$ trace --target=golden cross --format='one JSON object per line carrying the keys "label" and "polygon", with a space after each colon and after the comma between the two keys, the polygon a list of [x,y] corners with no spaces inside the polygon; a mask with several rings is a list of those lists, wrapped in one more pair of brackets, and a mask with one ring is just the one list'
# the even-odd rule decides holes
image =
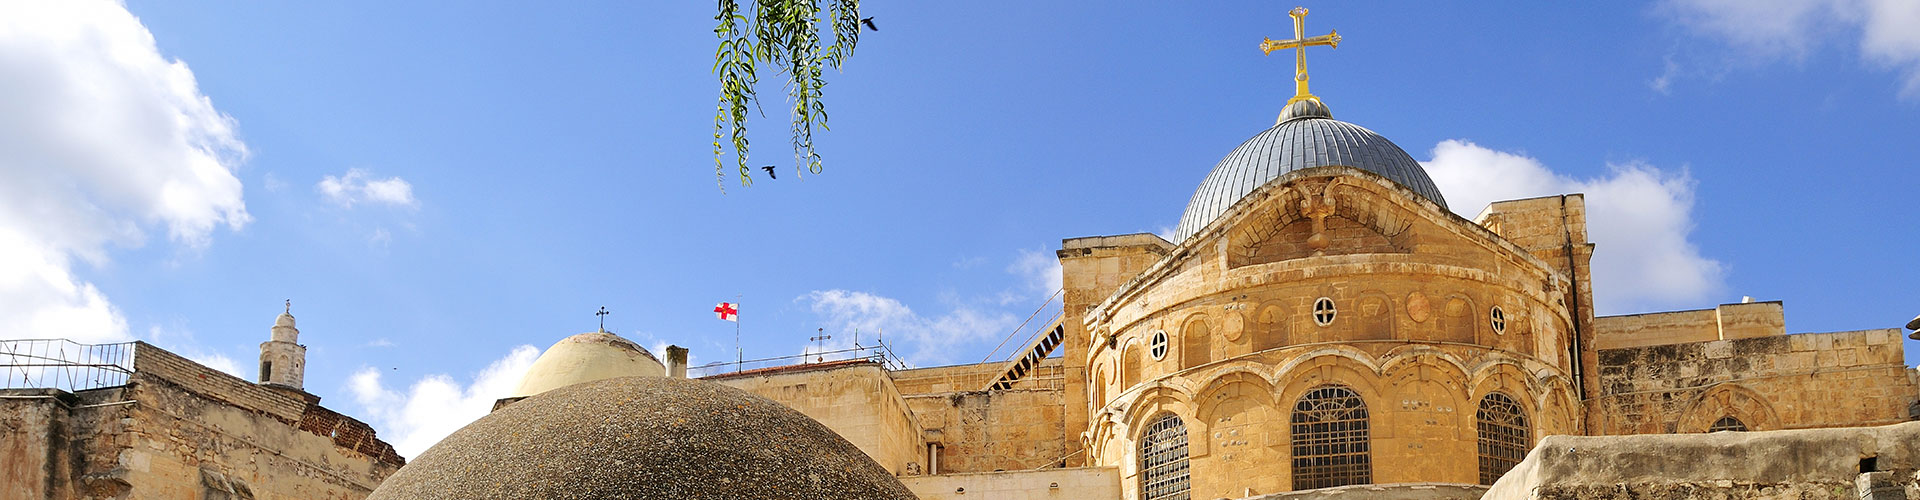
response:
{"label": "golden cross", "polygon": [[1309,38],[1305,37],[1304,20],[1309,11],[1303,7],[1297,7],[1288,12],[1294,24],[1295,38],[1290,40],[1280,40],[1264,39],[1260,47],[1267,56],[1273,51],[1291,48],[1296,50],[1296,95],[1290,99],[1289,103],[1307,99],[1317,99],[1308,90],[1308,73],[1306,68],[1304,48],[1311,46],[1325,46],[1336,48],[1341,39],[1335,30],[1326,35]]}

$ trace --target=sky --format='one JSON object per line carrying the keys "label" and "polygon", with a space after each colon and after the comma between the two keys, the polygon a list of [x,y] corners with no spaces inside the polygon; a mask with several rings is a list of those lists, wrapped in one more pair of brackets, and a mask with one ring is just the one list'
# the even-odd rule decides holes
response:
{"label": "sky", "polygon": [[[695,364],[734,358],[736,325],[713,317],[716,302],[739,302],[742,353],[747,359],[799,354],[822,332],[835,347],[881,335],[912,367],[980,362],[1058,289],[1061,238],[1146,232],[1170,235],[1196,185],[1222,156],[1269,125],[1292,92],[1290,56],[1258,53],[1261,37],[1291,38],[1288,3],[865,2],[876,25],[824,90],[831,130],[815,132],[825,171],[796,176],[779,75],[763,75],[750,166],[775,165],[779,176],[742,187],[731,167],[716,180],[711,148],[715,99],[713,5],[699,2],[209,2],[0,0],[0,338],[68,338],[90,343],[144,340],[248,378],[274,318],[290,298],[309,355],[304,386],[331,407],[366,420],[408,457],[485,412],[550,343],[595,328],[604,305],[606,328],[658,351],[667,343],[691,347]],[[1309,5],[1308,34],[1339,30],[1342,44],[1309,52],[1313,89],[1339,118],[1382,133],[1425,164],[1454,211],[1471,218],[1490,201],[1579,192],[1589,204],[1599,314],[1707,308],[1748,298],[1785,301],[1789,333],[1894,328],[1920,314],[1920,217],[1914,208],[1920,153],[1920,4],[1902,0],[1658,0],[1643,3],[1452,5],[1423,2]]]}

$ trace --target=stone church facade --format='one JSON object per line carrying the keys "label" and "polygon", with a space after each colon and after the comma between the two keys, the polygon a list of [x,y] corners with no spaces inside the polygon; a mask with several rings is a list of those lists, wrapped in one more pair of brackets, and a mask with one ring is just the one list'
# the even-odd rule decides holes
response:
{"label": "stone church facade", "polygon": [[[1228,154],[1197,188],[1172,242],[1150,233],[1065,239],[1060,250],[1064,312],[1053,334],[1038,337],[1010,362],[889,371],[868,363],[801,365],[708,377],[792,405],[858,443],[923,498],[1050,498],[1048,494],[1134,500],[1244,498],[1359,485],[1426,498],[1475,498],[1514,468],[1547,436],[1612,436],[1886,426],[1915,419],[1920,386],[1904,359],[1900,329],[1786,334],[1782,303],[1746,301],[1697,310],[1595,317],[1590,266],[1596,247],[1589,239],[1583,194],[1494,202],[1471,220],[1454,214],[1417,162],[1388,140],[1360,126],[1335,120],[1317,97],[1290,103],[1277,123]],[[1917,468],[1908,458],[1889,459],[1881,467]],[[1861,456],[1907,457],[1866,447]],[[1774,471],[1798,478],[1838,474]]]}

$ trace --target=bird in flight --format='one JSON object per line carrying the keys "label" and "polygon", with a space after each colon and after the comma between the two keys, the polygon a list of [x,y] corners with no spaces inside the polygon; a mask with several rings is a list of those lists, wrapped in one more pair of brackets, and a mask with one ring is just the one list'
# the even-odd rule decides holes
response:
{"label": "bird in flight", "polygon": [[869,30],[877,32],[878,30],[873,21],[873,17],[868,17],[860,20],[861,23]]}
{"label": "bird in flight", "polygon": [[764,170],[768,173],[770,179],[777,179],[777,176],[775,174],[775,166],[771,165],[759,167]]}

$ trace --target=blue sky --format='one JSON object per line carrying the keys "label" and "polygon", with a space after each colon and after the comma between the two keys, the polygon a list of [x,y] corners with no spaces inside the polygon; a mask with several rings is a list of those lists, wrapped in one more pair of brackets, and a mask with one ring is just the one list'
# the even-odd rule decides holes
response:
{"label": "blue sky", "polygon": [[[1052,292],[1052,253],[1062,237],[1171,231],[1193,189],[1224,153],[1268,126],[1291,92],[1291,57],[1258,53],[1261,37],[1291,37],[1286,3],[1118,4],[867,2],[878,26],[825,90],[832,130],[816,135],[826,172],[795,178],[778,76],[763,76],[766,117],[753,116],[753,165],[777,165],[781,177],[741,189],[730,170],[725,195],[716,187],[709,144],[714,107],[712,4],[693,2],[438,3],[276,2],[9,3],[0,33],[0,103],[24,111],[0,120],[0,174],[13,201],[0,203],[0,252],[21,265],[0,274],[0,336],[142,339],[248,374],[273,317],[290,297],[310,355],[305,387],[336,408],[367,418],[410,454],[473,416],[546,344],[595,327],[594,310],[608,306],[607,328],[651,346],[675,343],[693,348],[696,363],[732,358],[734,325],[713,318],[713,304],[740,298],[747,358],[799,353],[820,327],[842,341],[880,329],[916,365],[977,362]],[[1745,297],[1785,301],[1790,333],[1896,327],[1920,312],[1920,217],[1913,208],[1920,139],[1920,8],[1889,1],[1714,2],[1678,0],[1635,4],[1522,3],[1488,7],[1411,3],[1309,5],[1308,32],[1340,31],[1341,47],[1309,51],[1313,87],[1340,118],[1382,133],[1428,165],[1455,209],[1470,217],[1490,200],[1581,191],[1593,207],[1601,314],[1711,307]]]}

